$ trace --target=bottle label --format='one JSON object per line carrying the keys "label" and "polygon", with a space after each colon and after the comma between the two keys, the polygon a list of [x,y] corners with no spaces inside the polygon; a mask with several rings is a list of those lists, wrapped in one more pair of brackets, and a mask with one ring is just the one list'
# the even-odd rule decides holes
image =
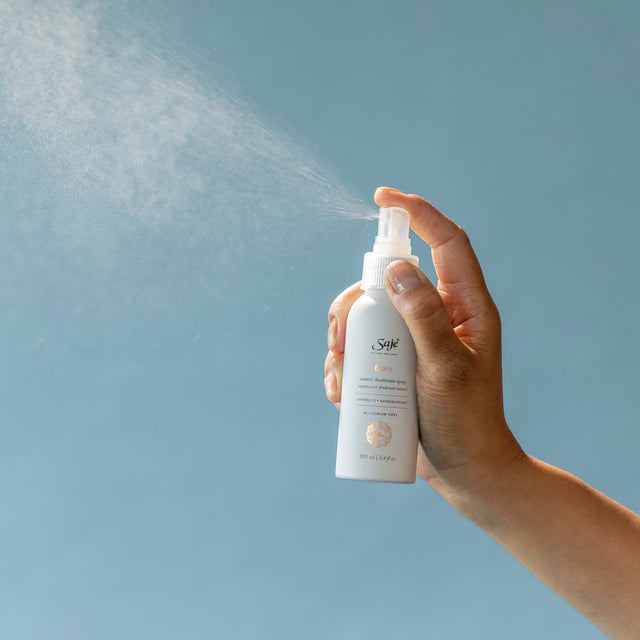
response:
{"label": "bottle label", "polygon": [[388,424],[384,422],[372,422],[367,428],[367,432],[366,434],[367,440],[371,446],[378,448],[386,446],[391,441],[392,435],[392,431]]}
{"label": "bottle label", "polygon": [[415,478],[418,438],[418,426],[415,384],[415,347],[405,323],[399,317],[394,319],[393,333],[381,334],[379,322],[359,323],[352,327],[348,323],[344,362],[336,473],[340,477],[387,481],[413,482]]}

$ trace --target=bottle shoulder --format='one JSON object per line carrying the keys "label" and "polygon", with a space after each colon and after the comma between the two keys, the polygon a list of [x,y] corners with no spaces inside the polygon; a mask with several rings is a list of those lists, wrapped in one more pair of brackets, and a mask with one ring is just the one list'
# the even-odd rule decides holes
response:
{"label": "bottle shoulder", "polygon": [[386,289],[367,289],[362,294],[353,304],[349,313],[349,319],[355,320],[355,318],[363,316],[377,316],[381,319],[385,318],[392,319],[402,318],[396,310],[387,293]]}
{"label": "bottle shoulder", "polygon": [[376,306],[384,306],[393,305],[387,293],[386,289],[380,288],[372,288],[363,291],[362,295],[357,299],[352,308],[358,305],[359,307]]}

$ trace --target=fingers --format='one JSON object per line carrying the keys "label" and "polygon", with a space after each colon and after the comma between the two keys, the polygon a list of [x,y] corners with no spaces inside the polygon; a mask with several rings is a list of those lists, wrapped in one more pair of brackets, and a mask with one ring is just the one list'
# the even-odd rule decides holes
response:
{"label": "fingers", "polygon": [[324,367],[325,383],[325,388],[327,399],[334,404],[341,402],[342,373],[343,369],[343,354],[336,354],[330,351],[327,356]]}
{"label": "fingers", "polygon": [[344,352],[344,348],[346,331],[346,322],[348,314],[352,305],[363,293],[360,287],[360,281],[352,285],[342,292],[332,303],[329,309],[329,315],[328,346],[331,351],[340,354]]}
{"label": "fingers", "polygon": [[325,381],[324,381],[327,398],[340,410],[344,345],[345,347],[346,324],[347,317],[352,305],[361,296],[360,281],[350,286],[337,297],[332,303],[329,310],[329,326],[327,338],[329,351],[325,361],[324,371]]}
{"label": "fingers", "polygon": [[449,360],[456,352],[463,353],[463,348],[454,331],[440,294],[426,276],[416,267],[407,262],[398,260],[390,264],[385,273],[385,285],[392,302],[405,321],[413,338],[419,362],[431,362],[440,360],[443,353]]}
{"label": "fingers", "polygon": [[425,200],[417,195],[407,195],[397,190],[383,187],[377,190],[374,197],[376,203],[382,207],[400,206],[410,213],[411,227],[421,239],[431,247],[433,260],[440,283],[444,285],[459,285],[463,288],[478,288],[486,290],[486,286],[480,265],[464,230]]}

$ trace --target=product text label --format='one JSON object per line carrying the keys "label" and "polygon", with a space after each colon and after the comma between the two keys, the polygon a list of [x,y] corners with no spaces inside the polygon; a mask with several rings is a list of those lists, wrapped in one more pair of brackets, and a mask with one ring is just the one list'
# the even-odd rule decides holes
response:
{"label": "product text label", "polygon": [[398,346],[400,339],[398,338],[387,339],[385,338],[378,338],[377,343],[372,345],[372,350],[379,351],[385,350],[386,351],[390,351]]}

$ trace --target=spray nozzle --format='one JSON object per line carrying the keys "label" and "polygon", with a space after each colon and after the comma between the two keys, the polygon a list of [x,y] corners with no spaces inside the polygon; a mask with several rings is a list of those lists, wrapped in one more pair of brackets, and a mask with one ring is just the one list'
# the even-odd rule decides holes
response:
{"label": "spray nozzle", "polygon": [[409,235],[410,217],[407,211],[399,207],[380,208],[378,230],[372,252],[365,254],[361,289],[379,289],[384,288],[384,270],[392,262],[397,259],[402,259],[418,267],[418,258],[411,255],[411,245]]}
{"label": "spray nozzle", "polygon": [[411,254],[411,248],[409,236],[410,221],[410,217],[407,211],[399,207],[380,208],[378,230],[374,245],[373,252],[382,255],[389,255],[402,256]]}

